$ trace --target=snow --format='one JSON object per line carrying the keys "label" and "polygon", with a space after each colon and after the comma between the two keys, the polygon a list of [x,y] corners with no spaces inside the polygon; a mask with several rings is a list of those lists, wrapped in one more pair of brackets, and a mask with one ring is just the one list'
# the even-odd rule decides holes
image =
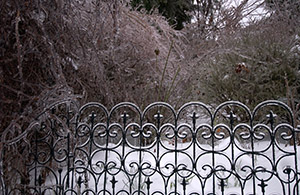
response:
{"label": "snow", "polygon": [[66,58],[67,62],[71,63],[71,64],[75,70],[78,70],[79,64],[75,62],[72,58],[68,57]]}
{"label": "snow", "polygon": [[[95,150],[92,154],[92,167],[87,169],[92,169],[98,176],[94,178],[92,174],[82,174],[70,172],[70,178],[73,178],[73,182],[77,182],[80,174],[82,180],[87,182],[82,184],[80,189],[78,184],[73,190],[81,193],[88,189],[96,190],[98,191],[103,190],[105,185],[106,190],[113,192],[112,188],[113,174],[116,181],[115,193],[122,190],[129,191],[130,182],[132,182],[131,187],[132,192],[139,189],[147,194],[147,181],[150,177],[150,194],[155,192],[156,190],[168,194],[175,191],[175,177],[177,177],[177,187],[176,191],[180,194],[184,194],[183,189],[183,180],[181,176],[185,177],[187,185],[186,190],[186,195],[195,192],[202,194],[202,189],[205,194],[213,193],[213,177],[210,177],[213,160],[213,155],[215,160],[215,167],[220,170],[223,167],[229,170],[231,169],[231,158],[235,159],[236,174],[245,179],[251,176],[250,170],[247,166],[251,167],[253,162],[256,168],[261,170],[257,175],[255,180],[251,179],[244,181],[225,171],[221,171],[217,172],[217,176],[224,179],[225,185],[225,194],[242,194],[240,186],[244,186],[244,190],[245,194],[262,194],[259,186],[260,182],[257,178],[267,180],[266,194],[283,194],[281,182],[274,176],[270,174],[272,170],[273,152],[269,141],[256,142],[254,146],[254,151],[261,151],[263,155],[252,155],[241,150],[251,151],[250,146],[236,142],[233,146],[228,137],[217,144],[215,148],[216,153],[211,153],[212,146],[208,144],[195,144],[191,142],[183,143],[179,143],[176,147],[174,143],[167,140],[162,141],[143,148],[141,152],[137,151],[138,147],[132,146],[123,148],[121,143],[117,148],[115,144],[108,144],[109,153],[107,153],[108,163],[105,162],[106,150]],[[275,160],[277,163],[277,172],[280,178],[286,181],[288,180],[287,175],[282,172],[285,168],[290,167],[295,171],[295,155],[283,157],[287,152],[294,152],[294,146],[287,146],[283,144],[279,144],[276,148]],[[220,180],[215,177],[215,189],[217,194],[221,194]],[[76,163],[77,171],[85,172],[83,167],[87,166],[86,162],[82,162],[85,164]],[[193,158],[196,159],[196,169],[198,176],[189,170],[193,170]],[[54,185],[53,178],[49,177],[46,185],[50,184]],[[142,174],[139,176],[138,165],[142,165]],[[121,164],[121,159],[124,159],[124,167],[127,173],[127,175],[124,171]],[[175,163],[180,171],[174,174],[174,169]],[[106,163],[108,168],[106,173],[102,172]],[[156,159],[159,159],[159,168],[156,168]],[[255,182],[256,192],[253,192],[253,182]],[[61,175],[67,175],[66,167]],[[263,171],[262,167],[266,169],[267,171]],[[289,189],[285,185],[286,191]],[[177,146],[177,152],[174,151]],[[283,150],[281,153],[279,147]],[[300,169],[298,164],[298,170]]]}

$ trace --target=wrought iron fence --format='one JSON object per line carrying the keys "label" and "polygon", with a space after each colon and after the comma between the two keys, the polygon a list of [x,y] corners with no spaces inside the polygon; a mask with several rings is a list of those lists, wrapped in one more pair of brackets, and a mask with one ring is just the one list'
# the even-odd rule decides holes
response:
{"label": "wrought iron fence", "polygon": [[279,194],[299,194],[299,153],[298,149],[299,129],[296,128],[295,117],[289,107],[280,101],[267,101],[260,104],[251,111],[247,106],[239,102],[230,101],[213,108],[197,101],[188,103],[177,110],[167,103],[157,102],[149,105],[142,110],[133,103],[121,103],[115,106],[110,110],[98,103],[89,103],[79,108],[71,102],[61,102],[53,105],[38,116],[27,132],[23,132],[14,139],[2,143],[1,162],[1,194],[144,194]]}

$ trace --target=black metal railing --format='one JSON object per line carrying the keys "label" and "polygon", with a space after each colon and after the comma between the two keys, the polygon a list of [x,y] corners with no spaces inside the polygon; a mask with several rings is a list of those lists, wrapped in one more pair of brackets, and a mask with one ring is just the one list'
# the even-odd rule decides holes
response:
{"label": "black metal railing", "polygon": [[297,127],[295,116],[289,107],[280,101],[266,101],[256,106],[252,111],[245,105],[239,102],[230,101],[213,108],[197,101],[188,103],[177,110],[167,103],[158,102],[151,104],[142,110],[133,103],[120,103],[109,110],[99,103],[89,103],[78,109],[72,102],[61,102],[51,106],[38,116],[35,122],[31,123],[28,130],[17,135],[15,139],[2,142],[1,163],[1,188],[2,194],[139,194],[281,194],[299,194],[299,135],[300,131]]}

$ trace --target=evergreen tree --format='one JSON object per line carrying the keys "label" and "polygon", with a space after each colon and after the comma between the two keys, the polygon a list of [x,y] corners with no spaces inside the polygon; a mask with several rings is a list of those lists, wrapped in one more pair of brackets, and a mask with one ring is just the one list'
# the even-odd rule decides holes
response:
{"label": "evergreen tree", "polygon": [[296,18],[300,16],[300,1],[298,0],[265,0],[266,7],[271,10],[272,10],[276,11],[274,12],[281,15],[284,14],[285,16],[287,15],[291,18]]}
{"label": "evergreen tree", "polygon": [[220,10],[224,2],[224,0],[195,0],[196,5],[194,6],[196,7],[195,12],[195,17],[197,22],[199,26],[201,31],[205,30],[206,29],[211,29],[215,27],[216,27],[216,23],[218,19],[217,20],[218,15],[217,11]]}
{"label": "evergreen tree", "polygon": [[188,23],[190,22],[192,17],[190,13],[195,7],[193,3],[193,0],[131,0],[131,5],[132,7],[137,9],[138,10],[145,9],[150,15],[154,9],[158,9],[159,12],[169,20],[170,25],[173,25],[176,30],[180,30],[184,27],[184,23]]}

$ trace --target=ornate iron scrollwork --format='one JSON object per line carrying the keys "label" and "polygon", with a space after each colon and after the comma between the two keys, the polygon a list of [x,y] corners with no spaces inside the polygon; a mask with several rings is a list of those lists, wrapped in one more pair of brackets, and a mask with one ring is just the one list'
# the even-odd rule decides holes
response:
{"label": "ornate iron scrollwork", "polygon": [[[162,102],[157,102],[149,105],[143,110],[131,103],[120,103],[109,110],[99,103],[91,102],[79,108],[67,102],[61,102],[53,105],[39,116],[29,132],[24,133],[20,139],[3,143],[1,157],[1,190],[3,194],[109,194],[113,195],[122,194],[261,194],[299,194],[299,152],[297,136],[300,132],[296,127],[293,114],[289,107],[280,101],[265,101],[255,107],[252,112],[246,105],[239,102],[229,101],[218,106],[214,109],[200,102],[190,102],[176,110],[169,104]],[[5,154],[16,150],[24,155],[15,161],[21,163],[17,166],[13,166]]]}

